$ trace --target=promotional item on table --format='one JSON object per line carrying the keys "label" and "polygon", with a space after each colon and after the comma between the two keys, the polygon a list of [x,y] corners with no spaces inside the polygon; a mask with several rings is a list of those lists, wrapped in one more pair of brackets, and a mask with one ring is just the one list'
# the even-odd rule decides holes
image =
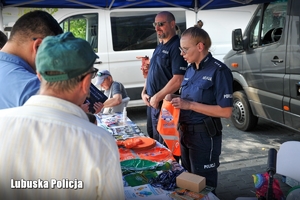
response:
{"label": "promotional item on table", "polygon": [[[200,176],[187,173],[186,171],[174,158],[172,151],[162,144],[144,134],[138,126],[127,117],[127,111],[125,107],[122,113],[118,113],[102,114],[104,113],[95,114],[99,126],[109,131],[115,139],[119,149],[120,161],[123,177],[123,182],[125,190],[125,196],[126,200],[137,200],[142,199],[161,200],[184,199],[195,199],[199,200],[203,199],[218,200],[218,198],[211,192],[214,188],[205,185],[205,178]],[[198,188],[198,191],[192,191],[191,188]],[[179,183],[181,187],[177,187]],[[185,177],[183,173],[186,173]]]}

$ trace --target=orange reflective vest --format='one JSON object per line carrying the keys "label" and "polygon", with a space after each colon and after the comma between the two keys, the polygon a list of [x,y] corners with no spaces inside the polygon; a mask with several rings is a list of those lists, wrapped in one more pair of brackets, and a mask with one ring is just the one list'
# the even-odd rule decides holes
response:
{"label": "orange reflective vest", "polygon": [[179,138],[179,133],[177,129],[178,121],[179,119],[180,109],[174,108],[170,101],[168,101],[164,99],[163,102],[158,121],[157,130],[159,132],[167,146],[169,148],[173,155],[177,156],[181,156]]}

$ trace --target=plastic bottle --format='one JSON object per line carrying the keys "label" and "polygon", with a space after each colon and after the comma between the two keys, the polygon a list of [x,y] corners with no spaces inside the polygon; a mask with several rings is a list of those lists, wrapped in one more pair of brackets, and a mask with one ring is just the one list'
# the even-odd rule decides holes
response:
{"label": "plastic bottle", "polygon": [[123,120],[123,124],[126,125],[127,123],[127,114],[126,107],[124,107],[123,110],[123,116],[122,114]]}

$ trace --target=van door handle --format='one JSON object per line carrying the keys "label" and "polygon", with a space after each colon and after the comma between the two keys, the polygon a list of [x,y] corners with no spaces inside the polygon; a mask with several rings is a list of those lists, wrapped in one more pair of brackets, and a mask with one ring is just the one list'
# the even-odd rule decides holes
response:
{"label": "van door handle", "polygon": [[272,59],[271,61],[275,63],[283,63],[283,59],[276,58],[278,59]]}
{"label": "van door handle", "polygon": [[296,90],[297,88],[296,92],[297,96],[300,96],[300,82],[298,83],[296,83]]}

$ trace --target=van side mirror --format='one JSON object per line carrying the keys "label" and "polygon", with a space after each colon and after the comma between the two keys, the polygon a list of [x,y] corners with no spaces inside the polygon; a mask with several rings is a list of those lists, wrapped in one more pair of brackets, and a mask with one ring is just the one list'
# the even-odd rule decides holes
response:
{"label": "van side mirror", "polygon": [[235,29],[234,31],[233,29],[232,36],[232,49],[236,51],[239,51],[244,49],[244,44],[242,34],[242,30],[240,29]]}

